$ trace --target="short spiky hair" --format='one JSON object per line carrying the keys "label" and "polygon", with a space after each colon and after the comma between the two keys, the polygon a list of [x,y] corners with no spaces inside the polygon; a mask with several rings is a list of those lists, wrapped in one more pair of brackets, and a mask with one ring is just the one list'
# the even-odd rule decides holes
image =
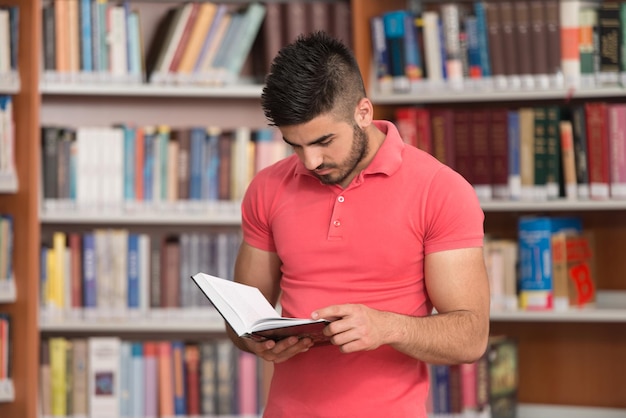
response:
{"label": "short spiky hair", "polygon": [[280,126],[287,126],[305,123],[320,115],[333,111],[337,112],[336,117],[349,121],[359,100],[365,97],[365,88],[358,65],[351,51],[342,43],[323,32],[317,32],[306,35],[301,35],[295,42],[283,47],[275,58],[266,79],[261,99],[265,115],[271,125]]}

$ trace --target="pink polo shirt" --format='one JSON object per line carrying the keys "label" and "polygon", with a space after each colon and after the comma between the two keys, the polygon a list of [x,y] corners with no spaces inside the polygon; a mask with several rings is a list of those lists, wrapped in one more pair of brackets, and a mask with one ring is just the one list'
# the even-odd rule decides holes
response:
{"label": "pink polo shirt", "polygon": [[[424,284],[423,262],[426,254],[444,250],[483,246],[483,214],[473,188],[458,174],[428,154],[404,143],[392,123],[376,120],[376,125],[388,135],[370,165],[357,176],[347,188],[325,185],[307,171],[295,154],[260,172],[249,186],[242,205],[243,231],[245,241],[253,247],[277,253],[282,261],[281,302],[284,316],[309,317],[313,310],[333,304],[360,303],[376,309],[416,316],[429,315],[432,308]],[[425,364],[386,346],[372,351],[344,354],[335,346],[321,346],[276,365],[265,413],[268,417],[426,417],[425,405],[428,389],[428,376]]]}

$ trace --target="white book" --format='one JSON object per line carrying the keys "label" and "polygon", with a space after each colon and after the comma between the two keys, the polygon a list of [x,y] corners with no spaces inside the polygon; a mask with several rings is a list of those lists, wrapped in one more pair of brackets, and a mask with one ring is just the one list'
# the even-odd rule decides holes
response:
{"label": "white book", "polygon": [[142,313],[147,313],[150,306],[150,236],[147,234],[140,234],[139,239],[139,308]]}
{"label": "white book", "polygon": [[441,82],[444,80],[443,73],[443,62],[439,24],[439,16],[437,12],[429,11],[425,11],[422,16],[424,27],[423,32],[426,64],[427,68],[427,77],[430,82]]}
{"label": "white book", "polygon": [[278,340],[294,335],[311,338],[318,343],[323,343],[329,341],[322,333],[323,328],[330,322],[324,319],[317,320],[301,318],[283,318],[271,305],[257,288],[203,273],[198,273],[191,277],[234,331],[240,336],[261,341],[269,339]]}
{"label": "white book", "polygon": [[89,418],[109,418],[119,415],[120,401],[120,373],[121,351],[121,340],[116,337],[91,337],[89,340],[89,398]]}
{"label": "white book", "polygon": [[111,74],[115,77],[122,77],[128,75],[128,59],[127,36],[126,11],[124,6],[114,6],[109,9],[110,29],[109,37],[110,57],[111,60],[110,65]]}

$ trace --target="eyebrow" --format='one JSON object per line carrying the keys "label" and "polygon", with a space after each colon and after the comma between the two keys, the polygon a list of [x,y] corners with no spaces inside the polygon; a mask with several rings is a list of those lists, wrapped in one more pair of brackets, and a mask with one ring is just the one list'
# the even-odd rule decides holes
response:
{"label": "eyebrow", "polygon": [[[333,133],[329,133],[329,134],[324,135],[308,143],[304,144],[306,146],[310,146],[318,144],[325,141],[326,140],[334,135]],[[289,145],[294,147],[299,146],[301,146],[299,144],[295,144],[291,142],[286,138],[283,135],[283,141]]]}

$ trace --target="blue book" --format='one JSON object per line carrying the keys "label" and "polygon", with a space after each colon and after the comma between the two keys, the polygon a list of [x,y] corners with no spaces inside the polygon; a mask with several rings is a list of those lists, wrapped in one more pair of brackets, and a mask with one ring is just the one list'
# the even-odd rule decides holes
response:
{"label": "blue book", "polygon": [[376,78],[378,85],[378,89],[382,92],[387,92],[391,90],[391,82],[392,80],[390,64],[390,58],[385,37],[384,24],[382,16],[376,16],[370,19],[370,26],[372,41]]}
{"label": "blue book", "polygon": [[157,154],[160,158],[156,162],[156,167],[159,171],[160,186],[159,193],[160,199],[156,199],[163,201],[167,200],[167,194],[168,150],[168,145],[170,137],[170,128],[166,125],[161,125],[158,129],[158,142],[159,150]]}
{"label": "blue book", "polygon": [[476,1],[474,4],[474,13],[476,17],[477,25],[478,44],[480,55],[480,63],[483,77],[488,77],[492,75],[490,61],[488,40],[486,19],[484,2],[480,1]]}
{"label": "blue book", "polygon": [[205,166],[203,181],[203,198],[211,201],[215,201],[219,199],[219,184],[220,180],[219,176],[221,160],[222,156],[220,155],[219,146],[220,137],[222,133],[220,129],[210,129],[207,133],[205,149]]}
{"label": "blue book", "polygon": [[206,131],[204,128],[198,127],[192,127],[190,133],[190,166],[189,199],[194,200],[198,200],[202,199],[202,175],[204,164],[203,160],[205,143]]}
{"label": "blue book", "polygon": [[552,294],[553,290],[552,271],[552,258],[551,243],[552,235],[558,232],[570,232],[578,233],[582,232],[582,223],[579,217],[547,217],[525,216],[518,220],[518,232],[520,264],[519,274],[520,294],[520,306],[524,309],[552,309]]}
{"label": "blue book", "polygon": [[8,8],[9,12],[10,36],[10,67],[12,71],[17,71],[18,67],[18,56],[19,34],[19,7],[15,6],[11,6]]}
{"label": "blue book", "polygon": [[135,200],[135,160],[136,156],[135,143],[135,138],[136,128],[126,125],[122,125],[121,128],[123,130],[124,140],[123,169],[123,183],[124,199],[128,201]]}
{"label": "blue book", "polygon": [[93,233],[85,233],[82,240],[83,248],[83,306],[86,308],[97,308],[96,258],[95,238]]}
{"label": "blue book", "polygon": [[128,279],[127,298],[127,307],[133,309],[138,309],[140,306],[140,291],[141,291],[139,283],[140,277],[139,235],[133,233],[129,233],[128,238],[127,281]]}
{"label": "blue book", "polygon": [[481,78],[483,75],[483,68],[481,62],[481,54],[478,31],[478,22],[476,16],[468,16],[464,19],[467,38],[467,44],[468,66],[469,74],[470,78]]}
{"label": "blue book", "polygon": [[245,61],[248,56],[263,22],[266,12],[266,8],[263,4],[257,3],[253,3],[248,5],[242,15],[242,20],[240,24],[239,29],[234,39],[229,52],[225,60],[224,66],[227,71],[227,81],[234,82],[239,76]]}
{"label": "blue book", "polygon": [[80,0],[80,20],[81,36],[80,40],[81,62],[81,71],[88,72],[93,72],[92,39],[92,21],[91,0]]}
{"label": "blue book", "polygon": [[127,14],[127,25],[128,29],[127,33],[128,45],[128,66],[129,74],[138,77],[139,82],[142,78],[143,67],[142,63],[141,40],[139,14],[137,11],[132,11]]}
{"label": "blue book", "polygon": [[521,197],[521,164],[520,122],[519,112],[514,110],[507,113],[507,124],[508,156],[509,184],[510,198],[514,200],[519,200]]}
{"label": "blue book", "polygon": [[184,350],[185,344],[181,341],[172,341],[171,345],[172,347],[172,353],[173,359],[172,359],[174,375],[174,412],[176,416],[182,416],[186,415],[186,393],[184,381],[185,381],[184,372]]}
{"label": "blue book", "polygon": [[421,50],[418,39],[418,28],[415,22],[416,18],[411,12],[405,11],[404,14],[404,26],[405,62],[405,72],[410,82],[415,81],[423,78]]}
{"label": "blue book", "polygon": [[40,307],[47,308],[48,296],[48,254],[49,248],[45,246],[42,246],[40,252]]}
{"label": "blue book", "polygon": [[154,139],[156,135],[156,132],[153,127],[146,127],[144,130],[144,160],[143,183],[143,193],[144,201],[153,201],[153,182],[155,166],[155,162]]}
{"label": "blue book", "polygon": [[450,365],[436,364],[438,365],[432,365],[432,371],[433,409],[434,414],[448,414],[452,412],[450,394]]}
{"label": "blue book", "polygon": [[132,417],[141,417],[145,416],[144,399],[144,367],[143,344],[142,342],[131,342],[131,365],[132,375],[130,388],[132,396],[131,395],[130,415]]}
{"label": "blue book", "polygon": [[406,63],[405,30],[405,24],[404,20],[406,12],[402,10],[388,12],[383,14],[383,19],[386,43],[390,58],[390,67],[394,91],[407,91],[409,88],[409,83],[407,75],[405,71]]}
{"label": "blue book", "polygon": [[107,20],[108,8],[109,6],[106,0],[97,0],[98,29],[99,29],[98,37],[99,47],[98,46],[99,54],[99,60],[100,66],[99,71],[107,73],[109,72],[109,46],[107,28]]}
{"label": "blue book", "polygon": [[122,341],[120,347],[120,385],[119,414],[120,417],[130,417],[131,407],[130,409],[131,396],[131,381],[132,377],[131,358],[131,343],[128,341]]}
{"label": "blue book", "polygon": [[214,57],[212,68],[215,69],[226,70],[226,65],[228,58],[227,58],[232,48],[233,43],[239,32],[239,27],[243,21],[243,17],[242,13],[236,12],[231,15],[231,20],[219,46],[217,52]]}

